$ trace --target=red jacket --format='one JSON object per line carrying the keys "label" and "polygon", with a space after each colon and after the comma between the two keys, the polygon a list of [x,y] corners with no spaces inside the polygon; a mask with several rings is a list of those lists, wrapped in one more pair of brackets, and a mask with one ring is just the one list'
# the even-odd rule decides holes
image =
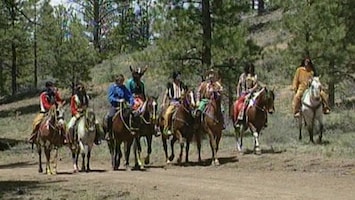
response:
{"label": "red jacket", "polygon": [[[80,102],[79,98],[76,94],[71,97],[70,106],[72,115],[74,116],[78,113],[79,113],[78,109],[82,109],[83,107],[88,105],[88,102],[85,103],[87,104],[82,104],[84,103]],[[89,99],[88,96],[87,99]]]}
{"label": "red jacket", "polygon": [[60,92],[57,92],[55,93],[54,102],[52,102],[50,101],[50,97],[48,95],[47,91],[45,91],[40,94],[40,104],[41,112],[48,112],[48,111],[52,105],[55,105],[55,103],[62,103],[63,101],[59,93]]}

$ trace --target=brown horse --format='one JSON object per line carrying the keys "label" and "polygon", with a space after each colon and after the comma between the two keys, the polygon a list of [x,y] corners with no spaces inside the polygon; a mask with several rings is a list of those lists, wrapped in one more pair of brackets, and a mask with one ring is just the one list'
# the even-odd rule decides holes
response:
{"label": "brown horse", "polygon": [[[264,86],[262,89],[255,93],[253,95],[245,112],[245,116],[243,120],[239,121],[235,116],[239,116],[237,113],[233,113],[232,118],[235,130],[235,134],[237,146],[239,152],[243,153],[243,139],[244,133],[248,128],[252,131],[254,138],[254,150],[256,154],[261,154],[261,151],[259,143],[259,136],[263,127],[264,127],[267,119],[267,113],[272,114],[275,110],[274,106],[274,102],[275,96],[273,90],[269,90]],[[235,109],[231,109],[235,112],[239,112],[240,109],[244,109],[238,103],[238,99],[234,104]],[[238,141],[240,137],[240,142]]]}
{"label": "brown horse", "polygon": [[139,131],[138,132],[139,136],[135,137],[134,144],[135,166],[135,168],[140,169],[144,167],[143,163],[141,160],[141,154],[142,150],[140,141],[141,137],[145,137],[147,141],[147,155],[144,160],[144,164],[149,164],[150,162],[150,155],[152,151],[152,139],[154,134],[155,136],[155,127],[157,119],[157,110],[158,106],[157,104],[156,97],[149,96],[143,105],[140,112],[141,112],[139,123],[138,122],[138,127]]}
{"label": "brown horse", "polygon": [[[113,118],[112,127],[112,136],[108,142],[107,141],[111,156],[111,162],[113,170],[118,170],[120,165],[120,161],[122,157],[121,144],[124,143],[125,165],[126,170],[129,166],[129,157],[132,144],[135,138],[140,135],[136,134],[132,135],[130,131],[130,118],[129,120],[130,110],[125,106],[125,102],[120,102],[116,113]],[[104,118],[103,123],[103,127],[105,132],[107,132],[107,119]]]}
{"label": "brown horse", "polygon": [[[39,157],[39,173],[43,173],[41,156],[43,147],[46,158],[46,174],[56,174],[57,162],[58,152],[58,148],[64,145],[64,141],[66,133],[65,123],[64,118],[64,110],[63,105],[58,105],[58,108],[52,107],[48,112],[44,119],[40,124],[37,136],[34,141],[35,145],[36,145]],[[51,150],[55,150],[53,161],[52,159],[53,169],[51,163]]]}
{"label": "brown horse", "polygon": [[[179,140],[180,148],[180,153],[177,162],[181,165],[184,146],[184,140],[186,140],[186,147],[185,149],[186,153],[185,158],[185,162],[188,163],[189,161],[188,156],[190,144],[194,135],[195,118],[193,116],[193,112],[196,105],[195,102],[194,93],[191,91],[187,91],[185,95],[183,95],[172,116],[171,121],[171,129],[173,138],[171,140],[171,155],[168,157],[167,139],[171,136],[162,134],[162,140],[166,159],[166,163],[170,163],[175,158],[174,151],[174,143]],[[201,147],[201,142],[197,138],[197,143],[199,150]],[[199,161],[201,161],[201,157],[199,153]],[[163,124],[161,124],[161,129],[163,129]]]}
{"label": "brown horse", "polygon": [[[203,133],[204,131],[208,135],[212,152],[212,160],[211,164],[217,166],[219,165],[219,162],[217,154],[219,147],[219,143],[222,135],[223,125],[223,115],[221,109],[221,105],[222,95],[220,91],[213,91],[203,112],[197,110],[196,117],[197,118],[201,119],[201,129]],[[198,148],[199,158],[200,156],[200,148]]]}

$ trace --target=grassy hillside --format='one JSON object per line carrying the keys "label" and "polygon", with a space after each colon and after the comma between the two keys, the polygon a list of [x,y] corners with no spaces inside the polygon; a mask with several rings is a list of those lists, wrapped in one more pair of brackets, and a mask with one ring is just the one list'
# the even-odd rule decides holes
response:
{"label": "grassy hillside", "polygon": [[[325,117],[325,130],[324,138],[327,142],[323,145],[309,145],[308,135],[304,129],[304,138],[302,142],[298,142],[298,131],[297,124],[291,114],[291,107],[292,93],[289,87],[289,78],[275,76],[276,72],[264,73],[260,76],[269,83],[276,86],[276,98],[275,103],[276,109],[276,113],[269,117],[269,127],[266,128],[261,138],[262,144],[270,148],[286,151],[298,152],[316,154],[320,154],[331,157],[336,157],[340,156],[351,157],[355,156],[355,122],[354,109],[347,109],[335,108],[331,115]],[[29,136],[32,128],[32,121],[39,108],[37,96],[33,95],[16,101],[9,102],[0,105],[0,150],[9,148],[13,151],[23,152],[23,150],[29,150],[29,146],[24,144],[25,139]],[[100,120],[104,116],[108,109],[108,105],[106,97],[107,88],[115,74],[122,73],[128,78],[130,75],[129,66],[143,66],[147,63],[140,63],[134,62],[133,55],[119,55],[96,66],[91,72],[93,80],[87,84],[92,98],[91,104]],[[283,33],[278,33],[272,29],[273,22],[281,17],[277,11],[272,14],[254,18],[255,22],[255,30],[252,36],[257,39],[258,44],[266,48],[286,48],[284,41],[288,38],[281,38]],[[168,79],[167,75],[159,71],[159,66],[155,66],[151,63],[148,63],[150,67],[143,78],[149,95],[160,96],[165,87],[165,84]],[[275,57],[271,57],[259,61],[259,66],[266,66],[264,64],[274,60],[280,61],[276,54]],[[225,137],[233,135],[233,130],[228,119],[226,119],[228,125],[224,135]],[[69,91],[63,89],[63,94],[64,98],[69,98]],[[70,116],[69,108],[66,107],[67,111],[66,120],[69,120]],[[276,35],[273,37],[267,37],[270,35]],[[19,156],[26,156],[23,153]],[[247,139],[247,143],[252,141]]]}

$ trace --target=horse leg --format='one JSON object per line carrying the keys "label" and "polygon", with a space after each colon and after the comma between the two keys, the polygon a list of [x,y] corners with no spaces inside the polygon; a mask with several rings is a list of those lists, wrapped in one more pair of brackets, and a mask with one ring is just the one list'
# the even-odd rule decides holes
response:
{"label": "horse leg", "polygon": [[313,139],[313,123],[309,125],[308,128],[309,135],[310,139],[310,143],[311,142],[314,144],[315,143]]}
{"label": "horse leg", "polygon": [[215,159],[215,163],[217,166],[220,165],[217,154],[219,149],[219,145],[221,138],[222,132],[219,132],[216,136],[215,138],[216,142],[216,150]]}
{"label": "horse leg", "polygon": [[171,155],[169,156],[169,160],[170,162],[174,160],[175,155],[174,154],[174,144],[177,139],[175,138],[177,137],[173,137],[171,140],[170,144],[171,150]]}
{"label": "horse leg", "polygon": [[262,154],[261,153],[261,151],[259,141],[259,132],[256,128],[252,123],[249,123],[249,126],[253,134],[254,138],[254,153],[258,155]]}
{"label": "horse leg", "polygon": [[235,132],[236,148],[238,152],[242,152],[242,144],[243,143],[239,142],[239,137],[241,141],[243,139],[239,136],[241,136],[242,128],[244,127],[240,126],[238,127],[236,127],[234,128]]}
{"label": "horse leg", "polygon": [[144,161],[144,165],[145,163],[146,165],[150,163],[150,155],[152,151],[152,135],[148,135],[147,137],[146,135],[147,143],[147,147],[148,145],[147,150],[147,155]]}
{"label": "horse leg", "polygon": [[180,145],[180,151],[179,158],[177,160],[178,164],[181,164],[182,160],[183,153],[184,147],[184,143],[182,135],[180,131],[178,130],[176,130],[177,137]]}
{"label": "horse leg", "polygon": [[211,164],[215,166],[216,165],[216,161],[215,163],[216,159],[215,159],[217,144],[216,146],[216,141],[211,130],[209,129],[207,130],[210,142],[210,145],[212,153]]}
{"label": "horse leg", "polygon": [[72,157],[73,169],[73,173],[77,173],[78,172],[77,159],[77,150],[75,149],[73,150],[72,148]]}
{"label": "horse leg", "polygon": [[200,132],[196,134],[196,139],[198,154],[198,163],[201,163],[202,162],[201,155],[201,134]]}
{"label": "horse leg", "polygon": [[46,174],[52,174],[50,166],[50,148],[46,147],[45,146],[44,150],[46,158]]}
{"label": "horse leg", "polygon": [[134,168],[136,169],[140,169],[144,167],[141,161],[141,152],[140,137],[136,137],[135,139],[134,137],[133,144],[134,156],[135,160],[135,164]]}
{"label": "horse leg", "polygon": [[303,118],[302,115],[298,118],[299,132],[299,140],[302,140],[302,122]]}
{"label": "horse leg", "polygon": [[124,147],[125,151],[125,168],[128,169],[129,165],[129,160],[130,152],[133,141],[133,140],[134,139],[130,140],[124,143],[125,145],[125,149]]}
{"label": "horse leg", "polygon": [[87,173],[91,171],[90,167],[90,163],[91,153],[92,146],[87,146],[87,160],[86,171]]}
{"label": "horse leg", "polygon": [[169,163],[170,162],[168,158],[167,142],[167,139],[163,136],[162,135],[162,140],[164,152],[165,153],[166,163]]}
{"label": "horse leg", "polygon": [[187,138],[186,140],[185,155],[185,163],[187,163],[188,165],[189,161],[189,151],[190,147],[191,137]]}
{"label": "horse leg", "polygon": [[39,158],[39,165],[38,172],[41,173],[43,172],[42,163],[42,156],[41,158],[42,152],[42,147],[38,145],[37,146],[37,150]]}
{"label": "horse leg", "polygon": [[81,141],[79,143],[80,149],[80,153],[82,158],[81,169],[80,171],[83,172],[86,170],[85,163],[85,153],[86,145],[85,147]]}
{"label": "horse leg", "polygon": [[319,133],[318,143],[321,144],[322,142],[322,138],[324,126],[323,123],[320,122],[320,135]]}
{"label": "horse leg", "polygon": [[121,141],[116,141],[115,147],[115,151],[114,166],[114,170],[118,170],[120,165],[120,163],[122,156],[121,145]]}
{"label": "horse leg", "polygon": [[52,158],[53,168],[52,172],[53,174],[57,174],[57,167],[58,153],[58,149],[57,146],[54,150],[54,157]]}
{"label": "horse leg", "polygon": [[115,142],[112,138],[111,140],[110,140],[107,142],[109,149],[111,157],[111,166],[113,170],[118,170],[116,169],[115,168],[115,158],[116,152],[115,145],[116,147]]}

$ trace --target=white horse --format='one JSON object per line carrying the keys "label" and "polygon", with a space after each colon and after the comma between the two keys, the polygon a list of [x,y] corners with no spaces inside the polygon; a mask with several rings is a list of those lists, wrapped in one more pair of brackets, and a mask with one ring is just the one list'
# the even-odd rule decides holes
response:
{"label": "white horse", "polygon": [[[80,153],[82,156],[82,160],[81,171],[84,171],[89,172],[90,170],[90,162],[91,152],[94,142],[96,134],[96,121],[95,114],[91,108],[88,108],[84,113],[82,117],[78,119],[77,124],[77,144],[80,146],[72,151],[72,156],[74,168],[74,172],[78,172],[78,159]],[[85,156],[87,157],[86,167],[85,165]]]}
{"label": "white horse", "polygon": [[301,117],[299,117],[299,140],[303,139],[302,138],[302,133],[301,135],[302,127],[302,121],[303,119],[308,130],[311,142],[314,143],[313,137],[313,133],[314,129],[318,130],[316,126],[318,123],[319,127],[319,132],[320,130],[318,142],[321,143],[323,131],[323,109],[322,100],[320,94],[322,87],[322,86],[319,80],[319,77],[314,77],[311,82],[309,87],[305,92],[302,99],[301,112]]}

